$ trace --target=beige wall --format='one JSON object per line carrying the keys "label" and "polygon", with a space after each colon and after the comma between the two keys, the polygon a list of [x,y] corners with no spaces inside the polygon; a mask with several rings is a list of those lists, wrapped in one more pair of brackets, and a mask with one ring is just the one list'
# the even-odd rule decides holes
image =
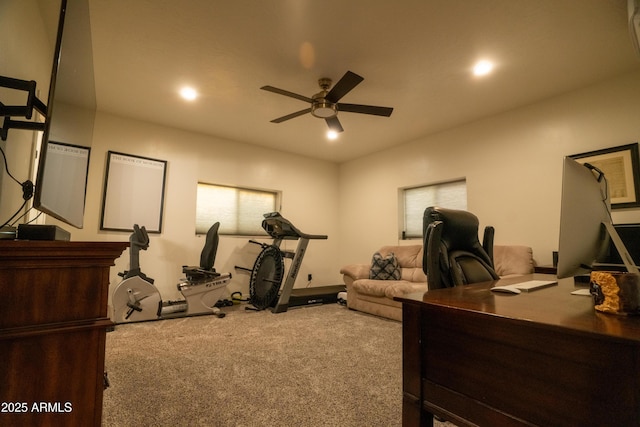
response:
{"label": "beige wall", "polygon": [[[295,287],[307,286],[307,273],[313,274],[312,286],[340,283],[338,251],[339,245],[337,208],[338,178],[338,166],[332,163],[305,158],[277,151],[132,120],[98,112],[96,117],[91,155],[84,228],[79,230],[51,219],[47,222],[58,224],[72,233],[72,240],[128,240],[130,232],[100,231],[100,219],[107,150],[115,151],[168,161],[162,234],[150,234],[150,248],[140,254],[142,272],[153,278],[164,299],[174,299],[180,297],[175,286],[181,277],[181,265],[198,265],[204,239],[195,236],[196,185],[198,181],[277,190],[282,191],[282,214],[304,232],[329,235],[329,240],[311,240]],[[221,236],[215,267],[220,272],[231,272],[235,276],[228,288],[232,291],[239,290],[248,296],[248,275],[233,271],[235,265],[251,268],[260,249],[258,245],[248,244],[248,238]],[[112,287],[120,281],[116,273],[129,267],[128,252],[117,261],[116,268],[112,269]],[[294,251],[298,241],[286,241],[282,246]]]}
{"label": "beige wall", "polygon": [[[630,143],[640,140],[640,74],[633,73],[587,88],[417,140],[340,165],[101,113],[97,113],[93,138],[84,230],[61,225],[72,232],[72,240],[127,240],[129,233],[101,231],[99,227],[107,150],[168,160],[163,232],[152,236],[149,250],[141,253],[142,271],[154,278],[165,299],[178,298],[175,285],[180,278],[182,264],[198,264],[203,239],[194,236],[195,194],[197,181],[280,190],[283,194],[282,213],[305,232],[329,235],[328,241],[311,241],[295,286],[305,286],[308,272],[314,275],[312,286],[340,283],[339,267],[351,262],[367,262],[378,247],[398,242],[399,229],[398,190],[405,187],[465,177],[468,185],[468,208],[480,217],[482,226],[490,224],[496,227],[496,244],[530,244],[539,263],[551,263],[551,251],[556,250],[559,224],[561,161],[564,155]],[[7,61],[8,55],[0,56],[0,71],[5,75],[47,81],[50,64],[31,63],[45,56],[51,48],[48,36],[32,31],[33,43],[43,55],[18,55],[22,61]],[[216,264],[217,270],[234,272],[234,265],[251,267],[260,248],[243,238],[222,237]],[[5,147],[20,180],[27,180],[33,132],[12,131]],[[1,195],[3,216],[16,209],[21,196],[5,178]],[[640,222],[640,209],[614,212],[614,222]],[[248,293],[248,275],[236,273],[229,289]],[[112,270],[112,284],[118,284],[117,272],[129,268],[127,252]],[[36,13],[32,2],[11,2],[22,6],[20,13]],[[4,47],[7,51],[23,52],[25,47],[11,44]],[[43,75],[23,75],[37,68],[47,70]],[[9,26],[0,26],[0,35],[10,33]],[[287,249],[295,250],[296,242],[287,242]],[[74,135],[64,135],[71,141]],[[15,40],[8,35],[4,40]]]}
{"label": "beige wall", "polygon": [[[57,27],[57,16],[55,12],[59,9],[59,2],[51,0],[44,4],[36,0],[0,1],[0,75],[7,77],[37,82],[37,96],[43,103],[47,103],[53,60]],[[6,141],[0,141],[0,145],[6,153],[9,170],[14,177],[21,182],[31,179],[33,151],[35,146],[37,133],[24,130],[10,129]],[[22,188],[3,171],[0,175],[0,225],[14,214],[22,204]],[[7,105],[25,105],[28,92],[0,88],[0,101]],[[52,22],[46,22],[44,17],[53,17]],[[0,165],[4,170],[4,162],[0,158]],[[39,115],[34,111],[33,121]],[[15,116],[14,120],[27,120]]]}
{"label": "beige wall", "polygon": [[[397,207],[398,188],[466,177],[468,189],[468,209],[478,215],[482,225],[493,225],[496,229],[496,244],[525,244],[533,247],[536,260],[543,264],[551,264],[551,252],[557,249],[559,228],[562,163],[563,156],[640,141],[640,74],[633,73],[584,89],[439,133],[340,165],[339,216],[341,220],[340,260],[343,264],[367,260],[379,246],[397,243],[401,221]],[[631,209],[623,211],[614,211],[614,223],[640,222],[640,209]]]}

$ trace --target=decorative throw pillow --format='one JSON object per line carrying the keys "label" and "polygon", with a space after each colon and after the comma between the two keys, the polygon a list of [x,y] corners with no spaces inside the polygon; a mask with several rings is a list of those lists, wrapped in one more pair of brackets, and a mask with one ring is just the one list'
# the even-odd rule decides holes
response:
{"label": "decorative throw pillow", "polygon": [[393,252],[384,257],[378,252],[373,255],[372,264],[370,271],[370,279],[385,280],[400,280],[401,276],[401,271],[397,260]]}

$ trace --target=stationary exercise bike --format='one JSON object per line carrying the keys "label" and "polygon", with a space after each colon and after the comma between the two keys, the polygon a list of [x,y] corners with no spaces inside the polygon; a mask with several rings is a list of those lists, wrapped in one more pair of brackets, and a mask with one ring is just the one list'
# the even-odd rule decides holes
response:
{"label": "stationary exercise bike", "polygon": [[218,233],[219,223],[217,222],[208,230],[204,247],[201,254],[200,266],[183,266],[183,272],[186,277],[181,280],[177,287],[185,299],[174,301],[163,301],[159,291],[153,284],[154,280],[148,277],[140,270],[139,259],[139,251],[148,249],[149,243],[149,238],[145,227],[134,226],[134,231],[130,237],[130,270],[118,274],[124,278],[121,283],[115,288],[112,299],[114,310],[115,323],[123,323],[165,319],[180,317],[213,314],[219,317],[226,316],[216,305],[225,293],[227,284],[232,277],[230,273],[221,274],[216,272],[213,267],[218,245]]}

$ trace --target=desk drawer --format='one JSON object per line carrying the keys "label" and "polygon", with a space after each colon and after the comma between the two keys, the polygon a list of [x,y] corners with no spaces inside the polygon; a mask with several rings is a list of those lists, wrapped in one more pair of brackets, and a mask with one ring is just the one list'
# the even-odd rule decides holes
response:
{"label": "desk drawer", "polygon": [[[472,406],[481,405],[496,413],[506,414],[515,419],[524,419],[539,425],[573,426],[636,425],[640,417],[638,367],[638,349],[634,345],[583,333],[569,333],[557,327],[546,327],[538,323],[509,319],[438,306],[423,307],[422,320],[422,332],[424,350],[423,369],[424,400],[432,405],[458,408],[452,412],[475,421]],[[470,406],[461,406],[452,393],[456,393],[468,400]],[[459,411],[471,411],[460,415]]]}

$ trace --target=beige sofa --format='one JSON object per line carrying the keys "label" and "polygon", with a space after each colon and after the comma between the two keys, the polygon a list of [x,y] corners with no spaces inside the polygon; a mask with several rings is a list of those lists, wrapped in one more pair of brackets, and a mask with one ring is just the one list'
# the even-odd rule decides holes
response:
{"label": "beige sofa", "polygon": [[[402,320],[401,304],[392,298],[410,293],[427,291],[427,279],[422,269],[423,245],[384,246],[377,251],[384,257],[394,253],[400,268],[400,280],[386,280],[370,279],[371,263],[347,265],[340,270],[347,289],[347,306],[351,309],[395,320]],[[505,277],[533,273],[535,266],[531,247],[515,245],[504,246],[494,245],[494,268],[501,277]]]}

